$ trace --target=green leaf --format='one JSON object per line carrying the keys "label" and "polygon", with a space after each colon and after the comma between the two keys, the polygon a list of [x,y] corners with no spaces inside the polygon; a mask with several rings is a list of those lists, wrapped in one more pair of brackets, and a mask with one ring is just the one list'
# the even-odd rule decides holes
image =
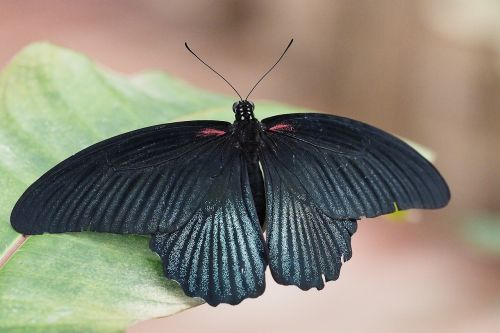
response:
{"label": "green leaf", "polygon": [[[89,59],[72,51],[44,43],[38,43],[25,48],[0,74],[0,332],[121,332],[134,322],[160,316],[167,316],[200,304],[203,300],[186,297],[177,283],[165,279],[158,256],[149,250],[148,237],[89,233],[57,234],[28,237],[20,248],[16,248],[23,238],[11,228],[9,218],[13,205],[28,185],[57,163],[87,146],[117,134],[155,124],[191,119],[218,119],[232,121],[231,105],[235,99],[201,91],[163,73],[149,72],[131,77],[122,76],[96,65]],[[258,102],[256,112],[261,119],[275,114],[308,111],[269,102]]]}
{"label": "green leaf", "polygon": [[461,230],[462,237],[471,244],[481,251],[497,257],[500,257],[500,216],[496,215],[490,215],[483,213],[479,213],[476,215],[471,215],[464,219]]}
{"label": "green leaf", "polygon": [[[233,98],[203,92],[163,73],[149,72],[127,78],[96,65],[89,59],[72,51],[44,43],[37,43],[23,50],[0,75],[0,261],[15,252],[0,270],[0,331],[31,332],[59,331],[64,332],[120,332],[136,321],[173,314],[202,303],[200,299],[186,297],[177,283],[165,279],[158,256],[149,250],[148,237],[89,233],[82,233],[30,236],[16,252],[16,245],[22,237],[11,228],[9,218],[13,206],[26,187],[58,162],[87,146],[117,134],[150,125],[189,119],[223,119],[231,121],[234,117],[231,109]],[[286,112],[303,111],[270,103],[259,103],[258,110],[260,117]]]}

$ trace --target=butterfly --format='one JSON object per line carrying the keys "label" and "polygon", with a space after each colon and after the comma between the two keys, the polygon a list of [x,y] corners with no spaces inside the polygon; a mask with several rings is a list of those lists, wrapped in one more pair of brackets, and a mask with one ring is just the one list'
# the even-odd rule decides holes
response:
{"label": "butterfly", "polygon": [[244,299],[258,297],[265,289],[264,273],[268,265],[275,280],[282,285],[294,285],[304,290],[312,288],[322,289],[326,281],[338,279],[342,264],[352,257],[351,239],[357,228],[357,221],[364,217],[375,217],[399,209],[444,207],[450,199],[450,192],[444,179],[432,164],[402,140],[370,125],[344,117],[314,113],[285,114],[258,120],[254,116],[255,105],[247,99],[255,87],[278,63],[291,45],[292,40],[278,60],[243,99],[232,85],[187,47],[190,52],[222,78],[236,91],[241,99],[233,104],[234,122],[200,120],[172,123],[144,128],[116,136],[86,148],[58,164],[33,183],[18,200],[11,214],[11,224],[17,232],[32,235],[38,234],[89,231],[128,234],[151,235],[150,248],[161,257],[165,276],[178,282],[188,296],[199,297],[214,306],[221,303],[238,304]]}

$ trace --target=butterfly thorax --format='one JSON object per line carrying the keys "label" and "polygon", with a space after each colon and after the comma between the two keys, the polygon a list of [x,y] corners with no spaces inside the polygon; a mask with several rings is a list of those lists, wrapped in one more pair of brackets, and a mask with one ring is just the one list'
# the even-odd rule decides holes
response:
{"label": "butterfly thorax", "polygon": [[233,111],[235,114],[235,120],[233,124],[235,133],[237,136],[240,147],[246,151],[256,151],[260,145],[261,142],[260,137],[261,126],[259,121],[254,116],[254,104],[250,101],[245,100],[236,102],[233,105]]}

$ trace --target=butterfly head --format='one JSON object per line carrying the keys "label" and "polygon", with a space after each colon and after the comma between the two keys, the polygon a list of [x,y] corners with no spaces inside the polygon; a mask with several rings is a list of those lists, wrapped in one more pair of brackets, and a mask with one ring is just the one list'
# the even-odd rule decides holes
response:
{"label": "butterfly head", "polygon": [[242,100],[235,102],[233,105],[233,111],[235,114],[235,119],[238,121],[253,120],[254,116],[253,112],[255,107],[253,102],[246,100]]}

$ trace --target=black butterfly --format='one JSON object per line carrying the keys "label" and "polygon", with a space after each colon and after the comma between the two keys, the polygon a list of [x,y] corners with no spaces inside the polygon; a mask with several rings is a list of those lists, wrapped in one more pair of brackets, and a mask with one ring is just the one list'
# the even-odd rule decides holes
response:
{"label": "black butterfly", "polygon": [[235,120],[233,124],[221,121],[188,121],[148,127],[117,136],[88,147],[55,166],[29,187],[16,204],[11,215],[12,226],[20,233],[33,234],[87,231],[152,235],[150,246],[162,259],[166,277],[178,281],[187,295],[204,298],[211,305],[222,303],[237,304],[246,298],[260,296],[265,288],[264,273],[268,264],[275,280],[280,284],[297,286],[305,290],[312,288],[322,289],[325,281],[337,280],[343,262],[349,260],[352,254],[350,240],[357,227],[357,220],[393,212],[397,208],[440,208],[450,200],[450,192],[443,178],[431,164],[403,141],[377,128],[348,118],[312,113],[278,115],[259,122],[254,116],[254,103],[241,98],[233,106]]}

